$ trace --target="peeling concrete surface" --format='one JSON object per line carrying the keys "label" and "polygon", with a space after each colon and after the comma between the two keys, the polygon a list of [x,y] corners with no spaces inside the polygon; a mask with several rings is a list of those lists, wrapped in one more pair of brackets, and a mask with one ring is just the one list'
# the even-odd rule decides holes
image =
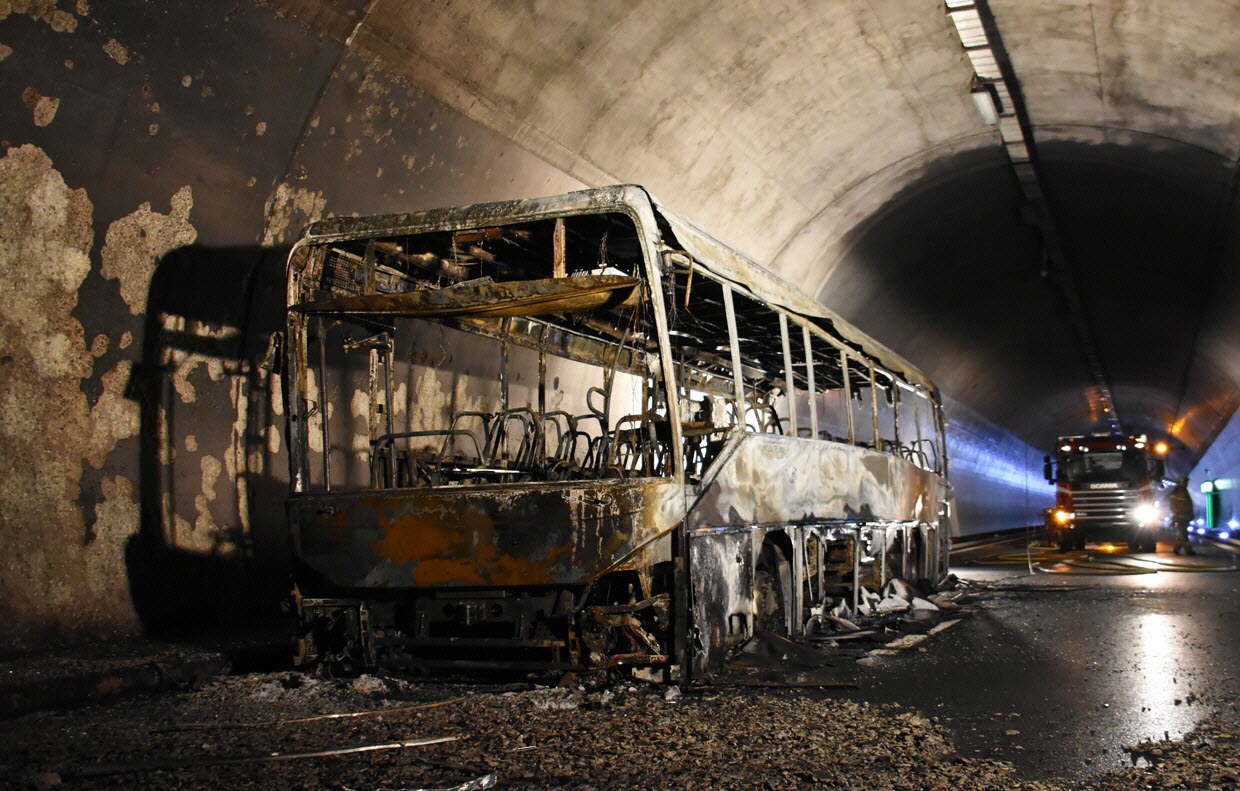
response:
{"label": "peeling concrete surface", "polygon": [[51,124],[54,119],[60,103],[58,98],[43,95],[33,87],[27,87],[22,95],[23,102],[32,113],[34,124],[39,127],[45,127]]}
{"label": "peeling concrete surface", "polygon": [[156,266],[162,256],[171,250],[191,244],[197,239],[197,232],[189,220],[193,202],[192,188],[186,184],[171,197],[171,213],[166,215],[151,211],[151,203],[144,203],[131,214],[111,224],[108,228],[102,253],[101,275],[120,282],[121,294],[134,316],[145,314],[147,293]]}
{"label": "peeling concrete surface", "polygon": [[268,246],[289,241],[299,233],[305,225],[323,218],[327,200],[321,192],[293,186],[287,183],[281,183],[269,198],[266,207],[267,224],[263,237],[263,245]]}
{"label": "peeling concrete surface", "polygon": [[[0,271],[8,286],[0,308],[0,520],[0,614],[10,626],[11,650],[43,642],[133,631],[138,627],[127,548],[141,530],[141,470],[131,450],[117,454],[122,442],[138,435],[144,419],[141,402],[131,390],[142,345],[135,346],[134,331],[95,332],[88,339],[76,314],[87,281],[116,282],[113,300],[121,312],[138,318],[146,312],[154,272],[168,253],[193,243],[197,234],[189,219],[194,197],[188,185],[174,192],[168,215],[152,211],[149,202],[109,225],[97,264],[92,268],[92,204],[84,189],[70,189],[46,153],[33,145],[12,148],[0,163]],[[156,330],[187,341],[166,345],[157,359],[173,403],[152,404],[151,426],[163,475],[176,476],[178,425],[172,423],[174,408],[194,408],[210,387],[209,409],[221,401],[227,408],[222,420],[196,424],[204,434],[183,436],[185,460],[198,470],[187,502],[178,499],[173,489],[152,493],[168,547],[191,555],[220,557],[234,551],[235,536],[248,531],[248,505],[243,481],[250,472],[245,457],[248,414],[245,375],[210,349],[238,343],[238,328],[160,312]],[[278,449],[280,441],[265,434],[262,444]],[[94,382],[89,400],[82,383]],[[212,426],[225,425],[222,437]]]}
{"label": "peeling concrete surface", "polygon": [[[183,552],[220,556],[234,552],[236,535],[249,532],[249,516],[244,476],[253,471],[247,459],[248,385],[244,372],[217,355],[168,346],[162,359],[171,387],[159,411],[161,462],[173,475],[173,490],[164,494],[162,521],[164,539],[170,548]],[[209,341],[236,342],[240,332],[234,327],[213,328],[201,322],[185,322],[183,317],[165,317],[165,331]],[[210,416],[210,428],[193,419],[198,414]],[[184,457],[178,458],[177,447],[185,447]]]}
{"label": "peeling concrete surface", "polygon": [[203,456],[200,463],[202,472],[201,481],[201,494],[197,496],[195,501],[198,512],[198,518],[194,526],[196,530],[205,533],[212,532],[214,526],[209,509],[209,503],[217,499],[216,488],[221,475],[223,466],[220,460],[210,456]]}
{"label": "peeling concrete surface", "polygon": [[5,595],[0,598],[0,615],[7,624],[11,647],[30,640],[43,631],[128,629],[133,623],[122,557],[123,541],[138,529],[132,483],[119,476],[105,477],[94,528],[87,533],[82,510],[76,505],[83,463],[99,468],[119,441],[138,433],[137,405],[123,397],[130,363],[121,361],[103,377],[103,395],[92,409],[78,383],[91,374],[93,358],[79,323],[71,314],[77,302],[77,289],[90,271],[91,203],[84,190],[69,189],[48,156],[34,145],[12,148],[0,163],[0,273],[8,286],[0,307],[0,355],[5,373],[0,379],[0,575]]}
{"label": "peeling concrete surface", "polygon": [[[198,391],[190,379],[201,366],[211,382],[222,382],[226,375],[224,361],[218,357],[181,348],[167,348],[162,363],[168,367],[173,388],[182,404],[190,404],[198,401]],[[240,331],[234,327],[213,327],[201,321],[187,321],[184,317],[164,315],[162,324],[165,332],[207,340],[234,341]]]}
{"label": "peeling concrete surface", "polygon": [[96,469],[102,468],[106,459],[120,440],[134,436],[138,433],[137,405],[124,393],[130,379],[132,361],[122,361],[101,377],[104,392],[90,411],[89,453],[86,458],[89,464]]}
{"label": "peeling concrete surface", "polygon": [[115,39],[109,39],[103,46],[104,51],[114,60],[121,65],[125,65],[130,58],[130,53],[128,49]]}
{"label": "peeling concrete surface", "polygon": [[[56,7],[58,3],[47,0],[6,0],[0,7],[0,21],[11,14],[24,14],[45,23],[58,33],[71,33],[77,30],[78,21],[72,13]],[[85,2],[79,2],[76,7],[77,13],[83,17],[88,13],[88,8]]]}
{"label": "peeling concrete surface", "polygon": [[[240,179],[214,175],[236,151],[222,151],[189,119],[214,97],[237,102],[239,81],[177,46],[137,37],[115,8],[92,9],[82,0],[0,1],[0,51],[8,102],[0,164],[0,444],[0,617],[6,618],[9,651],[137,630],[147,617],[141,603],[173,591],[155,577],[191,572],[207,596],[236,581],[223,563],[248,542],[265,542],[267,556],[284,543],[270,504],[281,499],[280,378],[252,371],[245,332],[251,325],[247,274],[263,260],[254,242],[263,236],[262,196],[248,193],[249,213],[234,204],[251,173],[256,183],[277,184],[278,174],[254,164],[284,162],[279,156],[247,154]],[[323,212],[322,191],[286,189],[275,221],[290,236]],[[251,137],[287,146],[287,104],[246,97],[256,108]],[[240,16],[259,29],[272,19],[268,12],[241,8],[229,16],[235,34]],[[205,300],[195,282],[211,285],[211,268],[219,265],[223,299]],[[263,537],[250,536],[251,492],[262,498]],[[201,8],[180,20],[191,27],[218,14]],[[205,217],[215,248],[204,247],[196,221]],[[169,55],[180,59],[170,83],[163,78]],[[132,553],[140,537],[156,554]]]}
{"label": "peeling concrete surface", "polygon": [[132,482],[122,476],[113,476],[102,480],[101,491],[103,503],[96,507],[97,522],[94,531],[97,541],[104,546],[121,546],[133,533],[134,526],[138,524],[139,514]]}

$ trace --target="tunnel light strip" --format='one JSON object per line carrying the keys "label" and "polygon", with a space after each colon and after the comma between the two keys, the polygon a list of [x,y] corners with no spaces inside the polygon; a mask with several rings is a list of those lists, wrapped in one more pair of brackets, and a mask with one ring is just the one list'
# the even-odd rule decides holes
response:
{"label": "tunnel light strip", "polygon": [[[1044,199],[1044,194],[1036,167],[1033,141],[1026,139],[1025,130],[1030,126],[1023,106],[1018,106],[1001,66],[1001,61],[1008,62],[1008,76],[1015,79],[988,5],[972,0],[945,0],[945,7],[973,69],[970,90],[984,124],[996,126],[1024,197],[1035,210],[1033,219],[1041,232],[1049,259],[1053,260],[1062,275],[1060,286],[1069,307],[1070,318],[1079,340],[1088,371],[1094,382],[1099,410],[1114,430],[1120,430],[1120,422],[1104,368],[1069,267],[1058,233]],[[987,30],[987,18],[996,34],[993,42]]]}

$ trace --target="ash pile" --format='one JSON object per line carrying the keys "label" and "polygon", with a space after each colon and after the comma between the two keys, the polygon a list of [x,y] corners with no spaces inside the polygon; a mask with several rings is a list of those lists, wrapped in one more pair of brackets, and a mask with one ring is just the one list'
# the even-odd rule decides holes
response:
{"label": "ash pile", "polygon": [[412,683],[400,678],[317,679],[297,672],[215,678],[196,689],[135,698],[64,712],[42,712],[0,722],[0,788],[51,790],[133,788],[160,791],[205,788],[328,791],[478,791],[482,789],[571,789],[575,791],[687,788],[734,789],[951,789],[955,791],[1125,791],[1138,788],[1236,788],[1240,772],[1234,711],[1184,740],[1134,746],[1132,768],[1088,778],[1023,782],[1009,763],[959,755],[946,728],[931,718],[890,705],[831,699],[781,689],[684,689],[626,682],[596,688]]}

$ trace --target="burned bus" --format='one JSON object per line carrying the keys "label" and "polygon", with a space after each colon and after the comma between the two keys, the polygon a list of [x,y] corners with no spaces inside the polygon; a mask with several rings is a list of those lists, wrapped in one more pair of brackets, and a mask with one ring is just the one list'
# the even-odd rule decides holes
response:
{"label": "burned bus", "polygon": [[619,670],[652,680],[704,679],[758,629],[794,637],[824,627],[830,608],[850,603],[894,577],[933,582],[945,576],[951,505],[940,398],[931,382],[907,363],[769,272],[656,204],[640,186],[613,186],[556,196],[375,217],[330,219],[309,226],[288,261],[285,387],[292,489],[288,502],[300,634],[297,662],[417,670],[500,668],[528,671]]}

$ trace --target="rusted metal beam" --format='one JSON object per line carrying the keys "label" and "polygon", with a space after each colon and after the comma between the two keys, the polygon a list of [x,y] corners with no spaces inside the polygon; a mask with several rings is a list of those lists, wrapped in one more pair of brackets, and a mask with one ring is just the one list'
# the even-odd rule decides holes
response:
{"label": "rusted metal beam", "polygon": [[155,761],[123,765],[118,764],[94,766],[71,772],[69,776],[82,777],[102,777],[156,771],[187,769],[255,763],[265,763],[328,757],[427,746],[457,741],[462,737],[451,736],[412,739],[303,752],[287,753],[269,753],[260,755],[242,756],[203,760],[179,760]]}
{"label": "rusted metal beam", "polygon": [[433,288],[389,294],[339,295],[316,301],[293,305],[288,309],[302,313],[368,316],[393,316],[435,318],[502,316],[537,316],[595,310],[601,308],[624,308],[636,305],[638,278],[614,275],[580,275],[569,278],[563,277],[521,281],[513,283],[481,283],[469,282],[443,288]]}
{"label": "rusted metal beam", "polygon": [[566,253],[565,226],[564,218],[556,218],[553,235],[553,278],[563,278],[567,276]]}

